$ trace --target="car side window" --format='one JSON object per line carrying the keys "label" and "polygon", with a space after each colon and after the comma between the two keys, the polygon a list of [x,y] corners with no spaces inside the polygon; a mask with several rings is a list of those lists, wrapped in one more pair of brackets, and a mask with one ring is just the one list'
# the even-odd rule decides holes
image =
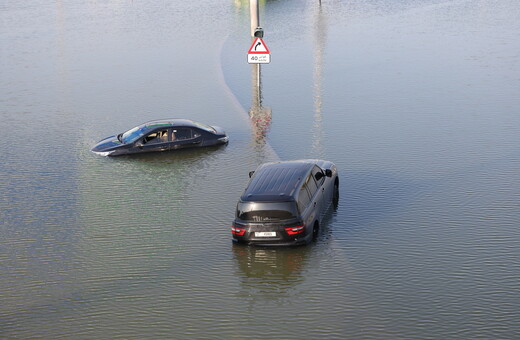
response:
{"label": "car side window", "polygon": [[150,144],[163,143],[168,141],[168,130],[166,129],[167,130],[162,130],[153,132],[149,134],[142,139],[142,143],[145,144]]}
{"label": "car side window", "polygon": [[172,136],[174,141],[179,141],[192,139],[193,137],[193,133],[192,129],[188,128],[176,128],[178,129],[173,129],[173,131]]}
{"label": "car side window", "polygon": [[312,176],[312,172],[307,178],[306,181],[306,185],[309,191],[311,199],[313,197],[315,193],[318,189],[318,187],[313,175]]}
{"label": "car side window", "polygon": [[309,203],[310,202],[310,198],[309,193],[307,189],[307,186],[304,184],[301,189],[298,196],[298,205],[301,213],[302,212],[303,212]]}
{"label": "car side window", "polygon": [[[317,186],[320,187],[323,183],[325,179],[325,175],[321,169],[317,166],[314,166],[312,172],[313,177],[316,181]],[[321,178],[318,181],[317,177]],[[319,172],[320,175],[316,176]]]}

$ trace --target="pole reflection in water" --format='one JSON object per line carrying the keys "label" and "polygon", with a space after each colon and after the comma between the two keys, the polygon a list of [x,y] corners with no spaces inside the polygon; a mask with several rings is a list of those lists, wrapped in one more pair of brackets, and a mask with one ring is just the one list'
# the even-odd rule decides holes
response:
{"label": "pole reflection in water", "polygon": [[323,58],[325,47],[327,31],[327,26],[320,2],[316,7],[315,13],[314,46],[314,70],[313,74],[314,84],[314,121],[312,131],[313,139],[311,152],[313,157],[320,158],[325,158],[323,144],[323,130],[322,123],[323,119],[322,108],[322,94],[323,90],[322,86],[323,70]]}
{"label": "pole reflection in water", "polygon": [[260,64],[251,64],[252,76],[251,75],[252,82],[252,100],[250,109],[248,113],[252,124],[253,132],[253,136],[255,143],[262,145],[266,143],[266,138],[270,127],[272,116],[272,111],[270,107],[266,107],[262,105],[262,99],[261,66]]}

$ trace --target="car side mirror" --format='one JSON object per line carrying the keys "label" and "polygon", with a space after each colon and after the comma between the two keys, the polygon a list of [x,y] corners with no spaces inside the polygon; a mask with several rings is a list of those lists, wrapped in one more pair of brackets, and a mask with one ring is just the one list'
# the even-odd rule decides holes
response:
{"label": "car side mirror", "polygon": [[250,171],[249,174],[249,178],[252,178],[253,174],[254,176],[255,171]]}
{"label": "car side mirror", "polygon": [[142,141],[138,141],[134,144],[138,147],[143,147],[143,145],[144,145]]}
{"label": "car side mirror", "polygon": [[326,169],[325,172],[326,176],[328,177],[332,177],[332,171],[330,169]]}
{"label": "car side mirror", "polygon": [[321,172],[317,172],[315,175],[315,177],[316,181],[320,181],[324,176],[325,175]]}

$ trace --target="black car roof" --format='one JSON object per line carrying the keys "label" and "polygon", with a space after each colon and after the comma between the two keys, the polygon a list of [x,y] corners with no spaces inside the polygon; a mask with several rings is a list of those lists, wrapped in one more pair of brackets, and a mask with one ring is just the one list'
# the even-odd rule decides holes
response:
{"label": "black car roof", "polygon": [[188,119],[164,119],[160,120],[156,120],[147,122],[141,125],[144,127],[152,129],[156,127],[165,126],[177,126],[198,127],[198,123]]}
{"label": "black car roof", "polygon": [[214,128],[208,125],[200,123],[187,119],[163,119],[159,120],[155,120],[147,122],[137,126],[142,132],[143,135],[158,128],[169,127],[192,127],[202,129],[211,133],[215,133]]}
{"label": "black car roof", "polygon": [[291,201],[296,199],[295,194],[296,190],[303,180],[308,174],[316,163],[314,160],[301,160],[297,161],[293,161],[266,163],[259,167],[255,172],[249,184],[241,198],[242,201]]}

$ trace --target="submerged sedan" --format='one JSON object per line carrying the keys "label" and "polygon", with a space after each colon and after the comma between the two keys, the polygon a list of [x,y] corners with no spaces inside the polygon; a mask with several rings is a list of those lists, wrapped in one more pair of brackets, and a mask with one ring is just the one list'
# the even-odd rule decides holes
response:
{"label": "submerged sedan", "polygon": [[228,143],[228,137],[223,129],[215,126],[206,125],[187,119],[166,119],[162,120],[151,121],[138,126],[116,136],[108,137],[98,142],[91,150],[94,153],[105,156],[115,156],[146,152],[174,150],[192,147],[202,147]]}

